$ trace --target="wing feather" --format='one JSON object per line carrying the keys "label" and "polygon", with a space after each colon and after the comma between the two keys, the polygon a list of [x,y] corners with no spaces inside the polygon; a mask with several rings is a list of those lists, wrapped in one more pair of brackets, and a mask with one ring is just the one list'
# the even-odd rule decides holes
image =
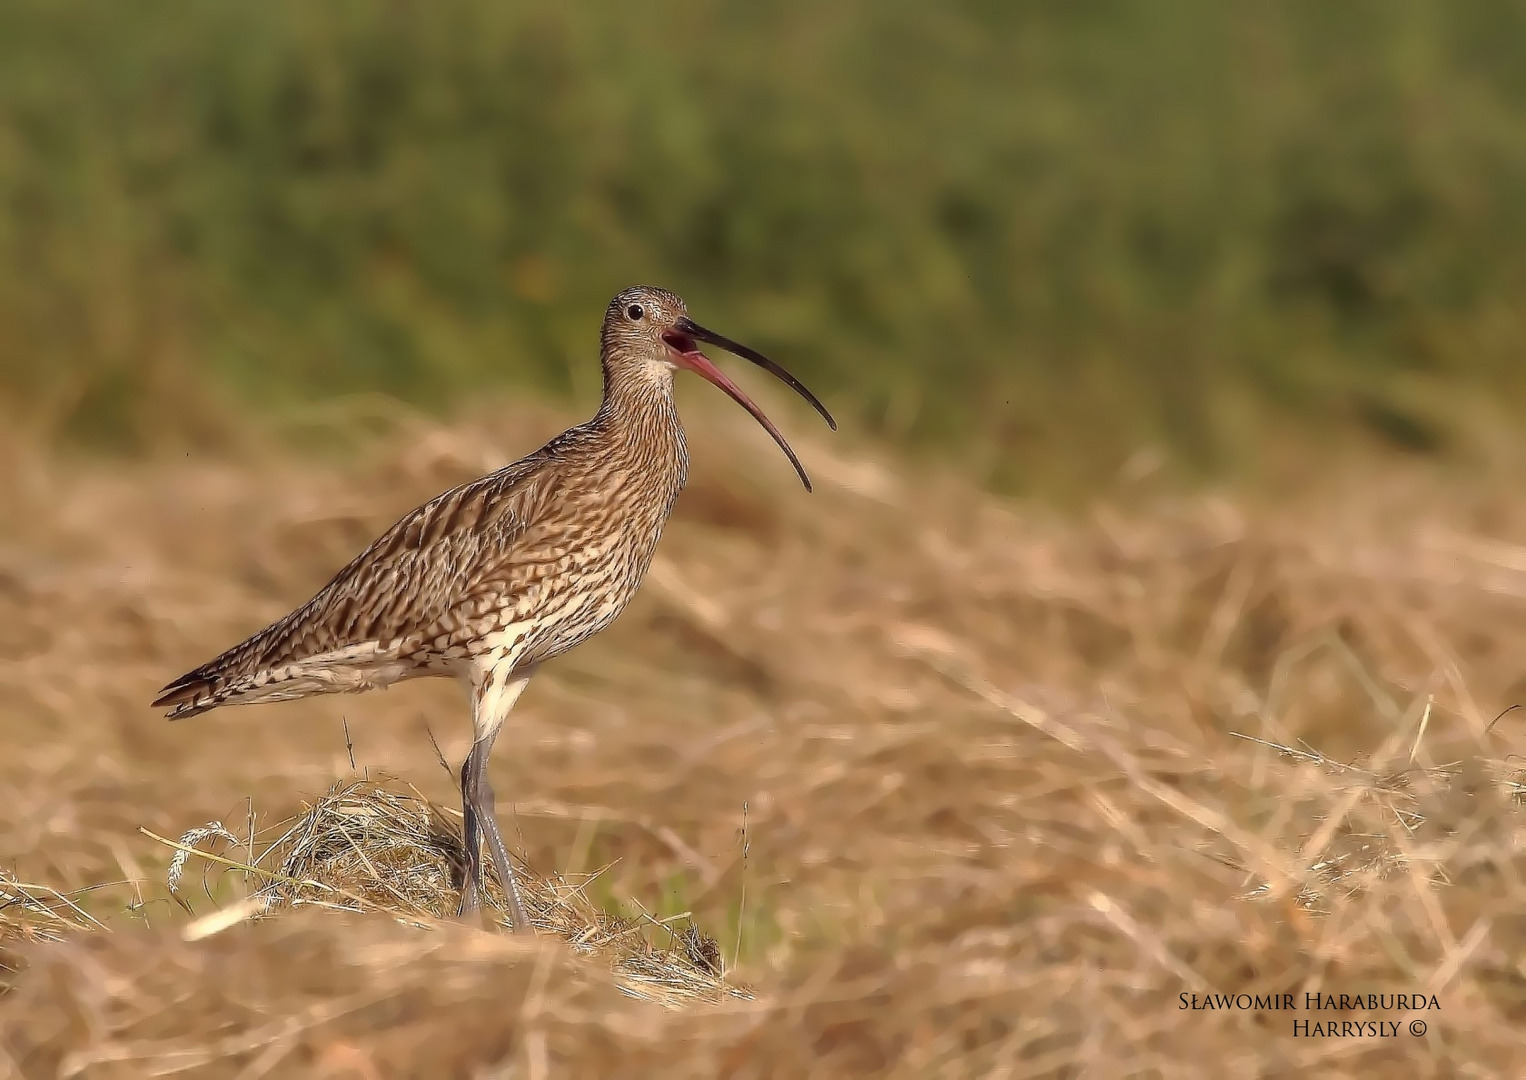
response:
{"label": "wing feather", "polygon": [[152,705],[170,708],[169,718],[191,716],[209,710],[306,659],[373,644],[384,652],[454,631],[489,612],[522,584],[516,569],[525,565],[525,543],[556,504],[557,470],[550,468],[552,444],[540,451],[509,466],[444,493],[403,516],[341,570],[307,602],[273,624],[165,686]]}

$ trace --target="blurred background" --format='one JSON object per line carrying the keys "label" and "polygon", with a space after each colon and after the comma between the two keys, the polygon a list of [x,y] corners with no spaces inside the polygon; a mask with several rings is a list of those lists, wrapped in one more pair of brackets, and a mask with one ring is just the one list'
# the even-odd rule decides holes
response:
{"label": "blurred background", "polygon": [[588,409],[597,398],[596,325],[610,294],[637,281],[679,290],[700,319],[781,358],[863,432],[957,464],[997,490],[1082,489],[1147,450],[1187,477],[1253,473],[1276,446],[1360,445],[1467,462],[1499,455],[1526,400],[1526,313],[1526,10],[1512,0],[1254,5],[1216,2],[708,2],[535,4],[470,1],[309,4],[12,0],[0,9],[0,410],[64,443],[134,454],[160,445],[215,447],[235,415],[271,417],[376,391],[443,415],[483,391],[549,396]]}

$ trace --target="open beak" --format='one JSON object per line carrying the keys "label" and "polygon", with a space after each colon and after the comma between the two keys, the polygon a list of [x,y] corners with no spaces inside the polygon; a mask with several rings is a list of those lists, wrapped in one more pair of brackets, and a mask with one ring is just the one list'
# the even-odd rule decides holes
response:
{"label": "open beak", "polygon": [[664,334],[664,340],[677,355],[679,365],[696,372],[721,389],[753,416],[783,450],[794,467],[807,491],[813,490],[810,479],[797,457],[783,436],[755,403],[708,358],[699,350],[697,342],[707,342],[746,359],[770,372],[806,399],[826,421],[832,430],[837,430],[835,420],[814,394],[783,368],[756,351],[713,332],[684,317],[674,323],[674,329]]}

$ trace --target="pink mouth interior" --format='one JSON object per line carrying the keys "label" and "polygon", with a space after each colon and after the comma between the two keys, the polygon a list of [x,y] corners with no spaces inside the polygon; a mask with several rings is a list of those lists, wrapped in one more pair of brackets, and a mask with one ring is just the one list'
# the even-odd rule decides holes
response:
{"label": "pink mouth interior", "polygon": [[670,331],[663,334],[663,339],[668,346],[681,355],[690,355],[700,352],[696,343],[690,336]]}

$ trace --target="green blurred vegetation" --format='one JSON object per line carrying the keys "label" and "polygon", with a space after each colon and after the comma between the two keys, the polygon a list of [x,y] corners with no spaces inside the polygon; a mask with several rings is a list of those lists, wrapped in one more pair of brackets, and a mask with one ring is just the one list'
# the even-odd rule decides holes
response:
{"label": "green blurred vegetation", "polygon": [[256,402],[269,411],[359,390],[379,390],[437,410],[493,386],[527,387],[594,400],[596,321],[615,290],[641,280],[682,291],[699,319],[779,356],[845,414],[893,439],[965,453],[994,483],[1029,485],[1042,474],[1112,470],[1137,447],[1157,444],[1194,469],[1237,468],[1271,429],[1366,432],[1410,450],[1447,452],[1526,401],[1520,350],[1526,332],[1526,8],[1516,0],[1375,0],[1267,5],[1216,0],[715,2],[529,4],[474,0],[369,3],[7,0],[0,14],[0,391],[16,416],[112,448],[215,435],[217,401]]}

